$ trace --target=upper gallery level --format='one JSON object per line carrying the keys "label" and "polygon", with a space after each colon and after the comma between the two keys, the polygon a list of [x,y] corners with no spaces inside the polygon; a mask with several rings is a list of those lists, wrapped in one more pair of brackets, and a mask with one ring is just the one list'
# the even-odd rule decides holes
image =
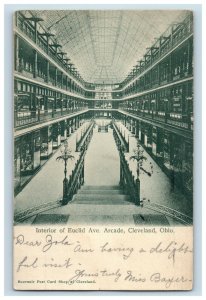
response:
{"label": "upper gallery level", "polygon": [[17,12],[15,18],[15,70],[17,74],[43,82],[61,89],[66,90],[80,97],[90,99],[124,99],[143,91],[156,88],[163,85],[186,78],[191,77],[193,72],[192,62],[193,56],[193,22],[192,13],[188,12],[186,17],[181,23],[172,23],[169,27],[161,36],[157,38],[154,44],[145,50],[145,55],[138,62],[123,82],[109,85],[104,83],[100,84],[85,82],[72,62],[67,53],[63,51],[63,47],[59,44],[55,35],[43,26],[44,20],[29,14],[22,12]]}
{"label": "upper gallery level", "polygon": [[14,37],[14,118],[16,131],[38,123],[43,124],[47,121],[83,113],[89,109],[103,110],[120,109],[123,113],[135,115],[137,118],[152,119],[165,124],[171,124],[177,127],[192,131],[193,126],[193,22],[192,13],[186,12],[181,22],[172,23],[166,31],[157,38],[145,52],[146,53],[123,82],[117,83],[111,79],[111,83],[105,82],[98,83],[86,82],[77,70],[68,54],[64,49],[64,45],[60,44],[54,34],[50,30],[42,18],[35,16],[29,11],[16,12],[15,18]]}
{"label": "upper gallery level", "polygon": [[154,44],[146,49],[144,56],[138,61],[137,65],[135,65],[131,71],[122,83],[120,83],[120,87],[122,90],[132,83],[141,75],[145,74],[147,70],[154,66],[158,63],[166,58],[169,54],[183,45],[189,38],[193,36],[193,16],[191,12],[188,12],[186,17],[183,21],[179,23],[175,23],[171,24],[165,32],[159,37],[154,40],[156,40]]}

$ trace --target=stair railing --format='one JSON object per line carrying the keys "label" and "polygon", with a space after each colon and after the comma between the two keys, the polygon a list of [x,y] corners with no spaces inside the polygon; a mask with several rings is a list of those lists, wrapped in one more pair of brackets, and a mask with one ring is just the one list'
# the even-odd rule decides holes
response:
{"label": "stair railing", "polygon": [[78,160],[75,165],[74,169],[73,169],[68,181],[68,193],[65,201],[61,203],[64,205],[68,204],[68,202],[72,200],[73,195],[77,193],[78,189],[82,188],[81,187],[84,183],[84,159],[86,152],[85,148],[80,154],[80,156]]}
{"label": "stair railing", "polygon": [[76,141],[76,152],[79,152],[82,146],[83,144],[84,146],[84,144],[87,139],[87,138],[93,130],[95,124],[94,120],[92,120],[90,125],[87,130],[83,133],[83,136],[81,136],[80,140]]}
{"label": "stair railing", "polygon": [[124,154],[125,148],[122,143],[121,139],[118,133],[115,125],[113,121],[113,136],[119,152],[120,160],[120,180],[119,184],[120,186],[123,190],[125,194],[129,194],[133,203],[139,206],[140,204],[140,192],[139,194],[140,189],[140,185],[138,180],[133,175],[131,170],[130,170],[128,161],[126,159]]}
{"label": "stair railing", "polygon": [[126,152],[129,152],[129,141],[126,141],[125,136],[123,136],[122,132],[121,132],[115,123],[114,119],[113,118],[112,124],[117,136],[118,136],[119,141],[120,141],[122,146],[124,146]]}
{"label": "stair railing", "polygon": [[84,161],[87,149],[93,135],[93,131],[94,123],[93,121],[91,125],[89,128],[85,137],[81,142],[81,143],[78,148],[79,151],[81,151],[80,154],[78,161],[76,162],[71,174],[68,179],[67,196],[62,201],[62,205],[66,205],[70,201],[71,201],[73,197],[81,187],[84,183]]}

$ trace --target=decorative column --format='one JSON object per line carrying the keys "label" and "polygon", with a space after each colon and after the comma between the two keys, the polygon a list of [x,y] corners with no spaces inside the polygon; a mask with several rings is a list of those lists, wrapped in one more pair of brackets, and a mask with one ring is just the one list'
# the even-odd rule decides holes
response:
{"label": "decorative column", "polygon": [[15,36],[15,70],[18,71],[19,69],[19,38],[16,34]]}
{"label": "decorative column", "polygon": [[38,22],[43,21],[45,21],[41,18],[35,17],[31,16],[33,17],[24,17],[24,21],[29,21],[30,23],[30,21],[34,22],[34,42],[37,43],[37,33],[38,35],[37,26]]}
{"label": "decorative column", "polygon": [[171,46],[173,46],[173,27],[175,26],[172,26],[171,29]]}
{"label": "decorative column", "polygon": [[46,64],[46,82],[49,83],[49,62],[47,59]]}
{"label": "decorative column", "polygon": [[37,76],[37,60],[38,62],[37,52],[38,51],[34,50],[34,70],[33,75],[35,79]]}
{"label": "decorative column", "polygon": [[61,87],[63,90],[63,72],[61,72]]}
{"label": "decorative column", "polygon": [[34,42],[37,43],[37,22],[39,21],[35,21],[34,19]]}
{"label": "decorative column", "polygon": [[66,76],[66,87],[65,87],[67,91],[68,89],[68,76]]}
{"label": "decorative column", "polygon": [[57,107],[57,92],[55,92],[54,101],[54,111],[56,111]]}
{"label": "decorative column", "polygon": [[47,54],[49,54],[49,37],[56,36],[54,34],[47,32],[43,33],[39,33],[40,36],[45,36],[46,37],[47,45],[47,49],[46,47],[47,51]]}
{"label": "decorative column", "polygon": [[58,74],[57,76],[58,70],[57,72],[57,67],[55,67],[55,86],[57,86],[57,78]]}
{"label": "decorative column", "polygon": [[193,49],[192,51],[193,47],[192,46],[193,40],[189,39],[188,42],[188,74],[189,74],[191,75],[193,71]]}
{"label": "decorative column", "polygon": [[136,197],[135,201],[136,199],[135,204],[139,206],[140,204],[140,180],[138,177],[136,180],[136,195],[135,199]]}
{"label": "decorative column", "polygon": [[69,199],[69,182],[67,178],[67,165],[68,159],[73,159],[74,157],[75,156],[71,155],[71,151],[68,147],[68,144],[67,139],[64,143],[64,146],[62,150],[61,148],[61,155],[56,158],[57,161],[64,161],[64,172],[63,189],[63,194],[62,205],[66,205],[68,203]]}

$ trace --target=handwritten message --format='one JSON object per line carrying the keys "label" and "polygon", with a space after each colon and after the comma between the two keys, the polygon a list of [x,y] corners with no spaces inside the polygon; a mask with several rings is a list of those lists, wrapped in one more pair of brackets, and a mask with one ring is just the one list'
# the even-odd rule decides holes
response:
{"label": "handwritten message", "polygon": [[165,228],[133,228],[128,227],[120,228],[106,228],[102,227],[94,228],[90,227],[78,228],[57,227],[53,228],[47,228],[16,226],[14,230],[13,242],[14,246],[14,288],[18,289],[79,290],[170,290],[187,290],[192,288],[192,262],[193,258],[192,241],[192,227]]}

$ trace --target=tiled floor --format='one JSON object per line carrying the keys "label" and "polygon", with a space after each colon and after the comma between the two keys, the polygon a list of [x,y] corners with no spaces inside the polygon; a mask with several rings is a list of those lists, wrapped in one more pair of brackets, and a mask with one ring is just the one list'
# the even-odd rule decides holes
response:
{"label": "tiled floor", "polygon": [[[116,148],[111,129],[106,133],[98,133],[97,128],[95,128],[93,137],[89,146],[85,161],[85,185],[118,185],[119,181],[119,156]],[[56,162],[56,157],[59,155],[60,149],[55,154],[34,177],[28,185],[19,193],[15,199],[15,210],[17,211],[47,202],[55,201],[62,197],[63,163]],[[134,223],[133,214],[148,214],[152,212],[144,208],[138,207],[133,204],[132,205],[100,204],[89,205],[77,203],[74,201],[67,205],[47,212],[49,214],[65,214],[69,215],[68,224],[77,222],[77,216],[81,216],[80,220],[85,223],[89,220],[94,223],[98,222],[98,218],[110,222],[111,218],[119,220],[126,223],[130,222]],[[177,190],[172,190],[170,182],[168,178],[148,154],[144,151],[147,161],[144,168],[148,168],[150,162],[152,162],[154,171],[151,178],[144,174],[140,174],[141,190],[141,198],[150,199],[150,203],[158,203],[181,211],[186,214],[191,215],[191,205],[188,205],[188,200]],[[132,150],[135,145],[135,141],[131,137],[130,146],[130,153],[126,154],[131,168],[136,177],[136,163],[128,159],[132,154]],[[69,139],[69,147],[74,150],[75,146],[76,134],[74,133]],[[69,161],[68,166],[68,174],[70,173],[75,161]],[[127,137],[131,133],[124,127],[122,127]],[[76,152],[76,159],[78,155]]]}
{"label": "tiled floor", "polygon": [[[19,194],[15,197],[14,202],[15,211],[19,211],[25,209],[45,203],[55,201],[61,198],[63,189],[64,167],[64,162],[57,162],[56,159],[61,153],[59,148],[51,158],[46,162],[42,168],[31,180]],[[75,156],[75,160],[68,160],[68,171],[67,175],[70,175],[73,167],[80,153],[75,153],[76,139],[76,135],[80,136],[82,130],[88,126],[88,123],[84,123],[75,133],[68,138],[68,143],[73,155]]]}
{"label": "tiled floor", "polygon": [[111,128],[108,133],[99,133],[96,126],[94,130],[93,138],[90,143],[88,151],[85,158],[85,185],[119,185],[119,173],[120,167],[118,151],[115,144]]}
{"label": "tiled floor", "polygon": [[[140,194],[141,198],[149,199],[151,203],[157,203],[172,208],[188,215],[192,217],[192,201],[189,200],[176,188],[173,189],[170,181],[166,174],[164,173],[156,163],[150,156],[145,150],[144,155],[148,160],[144,163],[144,167],[146,170],[150,170],[150,162],[153,166],[153,173],[151,177],[150,177],[142,172],[140,174]],[[119,122],[120,127],[122,127],[123,133],[125,130],[125,135],[126,139],[130,141],[130,152],[125,154],[125,155],[128,160],[130,168],[133,172],[133,174],[136,178],[136,162],[129,159],[132,154],[133,156],[133,150],[137,141],[133,138],[127,136],[133,136],[128,129]],[[142,151],[144,149],[141,147]]]}

